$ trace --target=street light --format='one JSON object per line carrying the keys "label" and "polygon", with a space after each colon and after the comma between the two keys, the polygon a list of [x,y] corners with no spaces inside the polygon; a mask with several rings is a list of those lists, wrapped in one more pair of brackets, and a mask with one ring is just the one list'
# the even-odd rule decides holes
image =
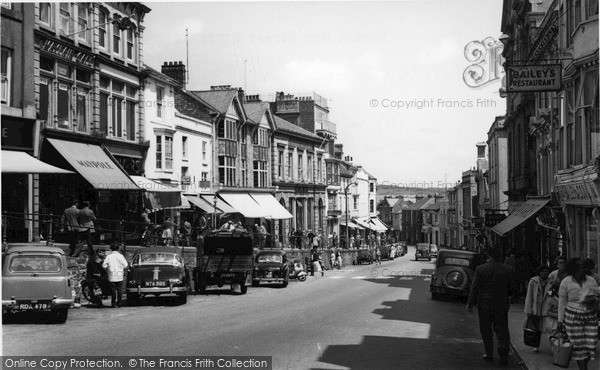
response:
{"label": "street light", "polygon": [[349,240],[349,231],[348,210],[348,188],[352,185],[357,186],[358,182],[353,182],[355,183],[350,183],[346,185],[344,190],[345,196],[345,208],[346,228],[346,240],[345,238],[347,248],[350,249]]}

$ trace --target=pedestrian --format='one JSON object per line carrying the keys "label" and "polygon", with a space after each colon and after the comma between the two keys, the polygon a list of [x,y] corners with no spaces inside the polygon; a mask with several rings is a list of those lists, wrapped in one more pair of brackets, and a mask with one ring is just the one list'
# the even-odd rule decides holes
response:
{"label": "pedestrian", "polygon": [[585,299],[589,292],[598,291],[598,285],[594,279],[590,276],[591,272],[590,263],[583,265],[578,258],[572,258],[567,262],[566,271],[569,275],[560,283],[559,294],[558,327],[559,331],[564,328],[572,345],[572,359],[576,360],[580,370],[586,370],[589,360],[594,358],[594,354],[597,342],[598,328],[598,320],[596,312],[596,304],[594,299],[593,305],[587,305]]}
{"label": "pedestrian", "polygon": [[163,230],[162,231],[162,237],[164,245],[165,246],[169,246],[173,236],[172,232],[172,228],[174,225],[170,218],[171,217],[166,217],[162,225]]}
{"label": "pedestrian", "polygon": [[338,240],[337,240],[338,238],[336,232],[333,232],[332,237],[332,246],[333,248],[337,248]]}
{"label": "pedestrian", "polygon": [[319,246],[319,237],[320,239],[319,235],[314,235],[313,238],[312,243],[312,247],[314,248],[318,248]]}
{"label": "pedestrian", "polygon": [[320,272],[323,277],[324,273],[321,267],[320,258],[317,248],[313,248],[311,253],[312,259],[312,267],[311,276],[314,276],[314,272]]}
{"label": "pedestrian", "polygon": [[95,233],[94,225],[94,221],[97,221],[93,211],[89,208],[90,206],[90,202],[86,200],[87,201],[82,202],[83,208],[79,212],[78,220],[80,227],[79,231],[78,240],[85,240],[88,245],[88,255],[92,256],[94,253],[92,241],[92,234]]}
{"label": "pedestrian", "polygon": [[336,250],[336,255],[337,265],[340,270],[342,267],[342,255],[339,248],[337,249]]}
{"label": "pedestrian", "polygon": [[302,229],[298,228],[296,232],[296,245],[298,249],[302,249],[302,240],[304,235]]}
{"label": "pedestrian", "polygon": [[356,237],[352,236],[350,238],[350,244],[349,246],[352,250],[355,246],[355,238]]}
{"label": "pedestrian", "polygon": [[376,264],[382,265],[381,264],[381,252],[379,247],[377,247],[376,250]]}
{"label": "pedestrian", "polygon": [[296,246],[295,240],[296,236],[296,232],[295,228],[292,228],[290,233],[289,240],[290,247],[293,248]]}
{"label": "pedestrian", "polygon": [[336,256],[335,249],[332,249],[330,257],[331,264],[331,268],[332,270],[336,268]]}
{"label": "pedestrian", "polygon": [[261,248],[261,249],[266,247],[266,244],[267,236],[270,235],[267,231],[265,222],[262,222],[260,226],[258,228],[259,244],[259,248]]}
{"label": "pedestrian", "polygon": [[68,236],[69,244],[69,256],[78,256],[80,252],[78,247],[79,241],[79,223],[78,219],[79,215],[79,211],[77,207],[78,203],[78,199],[73,199],[70,207],[66,208],[63,213],[62,219],[62,223],[61,232],[67,232]]}
{"label": "pedestrian", "polygon": [[488,249],[488,259],[486,263],[477,267],[467,302],[467,310],[472,313],[473,305],[477,304],[480,331],[484,345],[485,351],[483,359],[487,361],[493,361],[493,330],[496,334],[498,345],[497,352],[500,358],[499,364],[503,367],[507,366],[510,343],[510,337],[508,325],[509,296],[511,288],[512,268],[502,263],[502,253],[500,249],[493,247]]}
{"label": "pedestrian", "polygon": [[104,260],[102,267],[108,272],[108,279],[111,286],[111,308],[121,307],[121,297],[122,299],[121,287],[124,277],[124,271],[128,264],[123,255],[118,251],[119,247],[119,243],[113,242],[110,247],[111,251]]}
{"label": "pedestrian", "polygon": [[379,248],[382,244],[381,245],[382,238],[381,240],[381,235],[378,233],[376,237],[376,243]]}
{"label": "pedestrian", "polygon": [[[547,313],[545,312],[546,306],[546,299],[549,297],[547,293],[547,287],[549,287],[548,277],[549,273],[549,266],[538,266],[536,269],[536,276],[532,277],[528,283],[528,287],[525,301],[524,312],[527,316],[527,320],[529,324],[535,327],[537,332],[545,332],[547,331],[544,325]],[[535,347],[533,352],[538,352],[539,348]]]}

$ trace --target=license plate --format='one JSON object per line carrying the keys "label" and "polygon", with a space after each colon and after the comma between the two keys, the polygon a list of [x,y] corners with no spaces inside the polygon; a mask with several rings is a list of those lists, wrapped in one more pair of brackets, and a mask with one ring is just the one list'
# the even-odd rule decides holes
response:
{"label": "license plate", "polygon": [[167,286],[167,282],[165,281],[148,281],[150,282],[146,282],[146,286],[149,287],[163,287]]}
{"label": "license plate", "polygon": [[52,306],[48,303],[22,303],[18,304],[18,309],[23,310],[35,310],[48,309]]}
{"label": "license plate", "polygon": [[235,273],[222,273],[218,276],[223,277],[234,277],[236,276]]}

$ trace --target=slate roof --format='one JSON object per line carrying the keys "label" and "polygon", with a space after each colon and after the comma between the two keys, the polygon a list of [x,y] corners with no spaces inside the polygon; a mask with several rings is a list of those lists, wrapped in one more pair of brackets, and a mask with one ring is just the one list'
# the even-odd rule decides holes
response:
{"label": "slate roof", "polygon": [[147,65],[143,63],[143,70],[150,76],[154,78],[174,86],[180,86],[179,82],[172,78]]}
{"label": "slate roof", "polygon": [[433,198],[427,198],[427,197],[420,200],[419,200],[412,204],[407,207],[407,210],[419,210],[428,202],[433,200]]}
{"label": "slate roof", "polygon": [[277,130],[281,132],[298,136],[322,142],[323,138],[319,137],[319,136],[301,128],[298,126],[279,117],[274,114],[274,119]]}
{"label": "slate roof", "polygon": [[384,199],[386,200],[389,206],[390,207],[394,207],[394,205],[400,201],[400,198],[388,198]]}
{"label": "slate roof", "polygon": [[238,93],[238,89],[227,89],[225,90],[219,90],[197,91],[189,91],[193,94],[205,101],[211,106],[215,108],[220,114],[226,114],[233,101],[234,97],[236,97]]}
{"label": "slate roof", "polygon": [[427,204],[422,207],[421,209],[424,210],[439,210],[440,206],[439,202],[435,202],[433,203]]}
{"label": "slate roof", "polygon": [[269,102],[248,102],[243,104],[243,106],[247,116],[250,120],[257,124],[260,124],[267,108],[269,107]]}

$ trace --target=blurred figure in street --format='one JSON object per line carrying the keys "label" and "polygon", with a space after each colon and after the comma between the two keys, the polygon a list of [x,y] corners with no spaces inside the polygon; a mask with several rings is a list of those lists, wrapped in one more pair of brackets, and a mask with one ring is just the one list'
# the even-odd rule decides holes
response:
{"label": "blurred figure in street", "polygon": [[500,366],[507,367],[510,344],[510,337],[508,325],[509,296],[511,288],[512,268],[502,263],[502,250],[493,247],[488,249],[488,261],[476,268],[474,279],[472,283],[467,303],[467,310],[472,313],[473,305],[477,304],[480,331],[484,345],[485,351],[483,359],[487,361],[493,361],[493,332],[496,333],[498,345],[497,352],[500,358]]}
{"label": "blurred figure in street", "polygon": [[162,225],[163,230],[162,231],[162,237],[164,245],[165,246],[170,246],[171,241],[173,237],[173,233],[172,229],[174,225],[175,224],[171,221],[170,217],[166,217]]}
{"label": "blurred figure in street", "polygon": [[382,265],[381,264],[381,252],[379,247],[376,247],[376,262],[375,260],[376,264]]}
{"label": "blurred figure in street", "polygon": [[93,211],[89,208],[90,206],[90,201],[85,201],[82,203],[83,207],[79,212],[78,219],[80,227],[79,232],[78,240],[85,240],[88,245],[88,255],[92,255],[94,254],[91,234],[95,233],[94,225],[94,221],[97,221]]}
{"label": "blurred figure in street", "polygon": [[[525,301],[524,312],[536,328],[538,332],[546,332],[544,325],[547,313],[546,310],[546,301],[549,296],[547,287],[550,286],[548,281],[549,267],[545,266],[539,266],[536,270],[536,276],[532,277],[529,282]],[[539,352],[538,347],[534,348],[534,352]]]}

